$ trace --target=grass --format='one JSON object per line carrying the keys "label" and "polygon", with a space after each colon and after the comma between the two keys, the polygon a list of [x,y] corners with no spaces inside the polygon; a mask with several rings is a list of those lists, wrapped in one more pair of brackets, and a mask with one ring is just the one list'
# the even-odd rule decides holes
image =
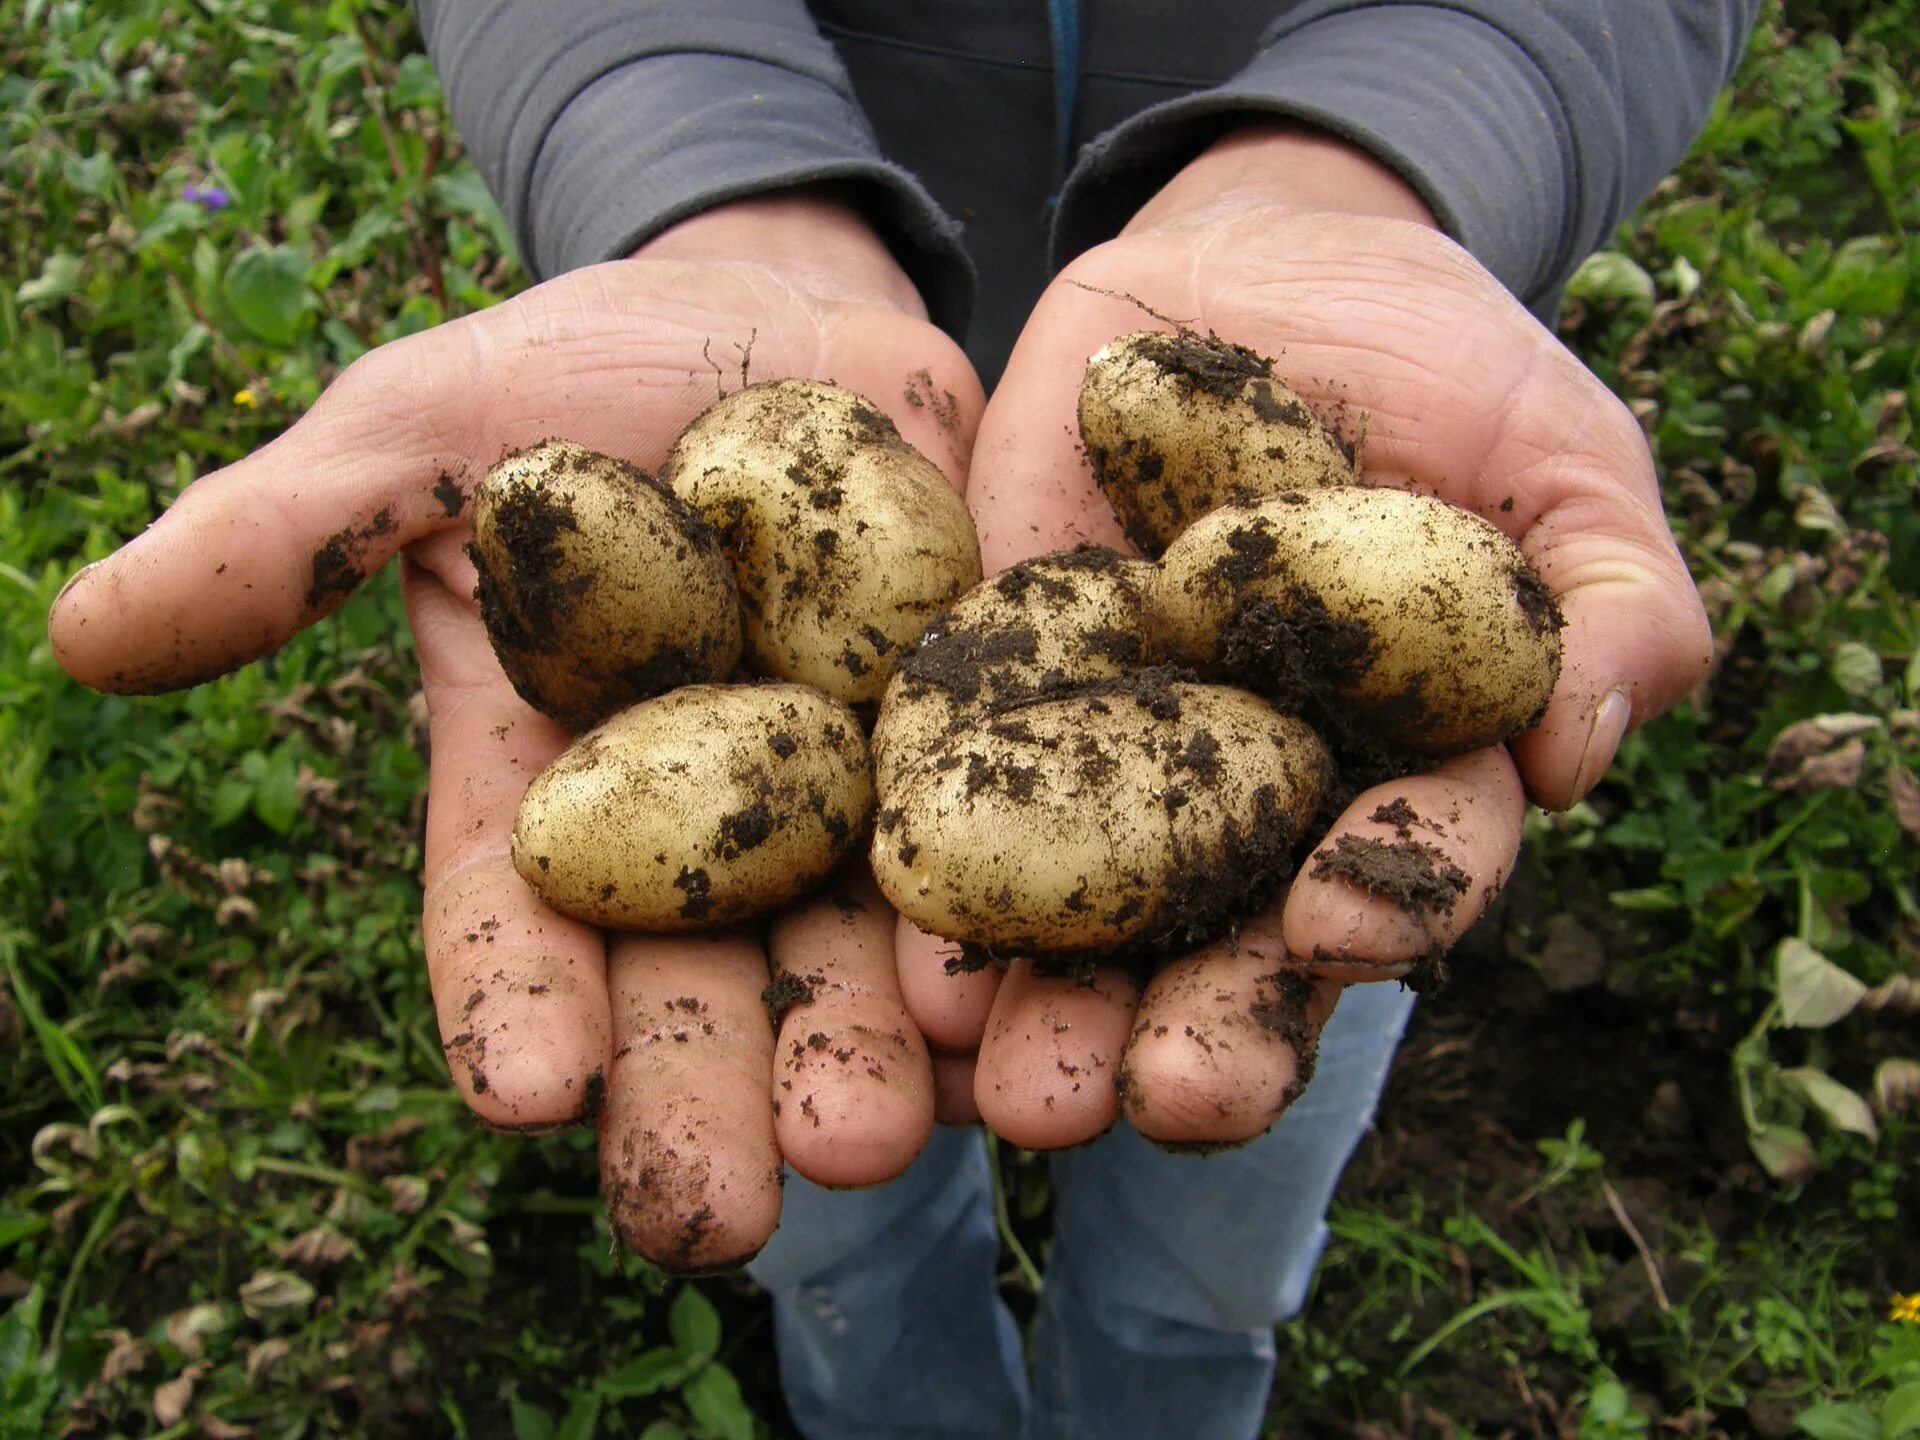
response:
{"label": "grass", "polygon": [[[363,349],[506,297],[524,283],[401,8],[358,1],[3,3],[0,316],[0,965],[0,1433],[746,1436],[779,1432],[765,1311],[740,1282],[675,1283],[616,1250],[597,1207],[590,1138],[510,1139],[477,1130],[453,1096],[439,1051],[416,927],[423,740],[410,645],[390,575],[271,661],[177,698],[106,700],[64,682],[48,654],[43,616],[64,578],[144,525],[189,479],[270,439]],[[1693,1056],[1690,1139],[1662,1142],[1592,1074],[1570,1076],[1551,1116],[1502,1112],[1487,1151],[1411,1179],[1416,1142],[1395,1127],[1432,1113],[1471,1014],[1429,1006],[1373,1153],[1342,1197],[1314,1308],[1283,1330],[1276,1433],[1877,1436],[1915,1429],[1920,1324],[1888,1319],[1896,1294],[1920,1289],[1915,1123],[1889,1102],[1920,1049],[1902,978],[1920,973],[1916,869],[1920,550],[1913,423],[1920,234],[1919,5],[1910,1],[1776,8],[1695,153],[1574,284],[1564,333],[1643,418],[1724,652],[1712,686],[1630,743],[1601,791],[1565,817],[1536,817],[1522,875],[1484,942],[1507,974],[1542,973],[1573,922],[1611,955],[1604,996],[1550,1000],[1512,1034],[1577,1005],[1624,1036]],[[1041,1242],[1045,1186],[1033,1164],[1005,1156],[1010,1228]]]}

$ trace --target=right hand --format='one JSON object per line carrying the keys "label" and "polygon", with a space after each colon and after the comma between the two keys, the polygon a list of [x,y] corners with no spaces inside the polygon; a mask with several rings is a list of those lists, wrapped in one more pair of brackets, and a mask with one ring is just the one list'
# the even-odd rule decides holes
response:
{"label": "right hand", "polygon": [[[571,737],[516,696],[492,653],[476,609],[465,500],[473,484],[500,456],[557,435],[655,470],[675,436],[724,384],[790,376],[831,379],[870,398],[959,485],[984,399],[964,355],[929,322],[913,286],[862,221],[827,197],[798,193],[726,205],[673,228],[628,259],[564,275],[497,307],[376,349],[347,369],[300,422],[258,453],[195,482],[146,533],[76,577],[55,602],[50,624],[56,658],[73,677],[104,691],[147,693],[195,685],[267,655],[343,602],[352,585],[404,550],[403,586],[430,715],[431,752],[423,924],[427,962],[452,1077],[476,1115],[497,1128],[545,1132],[598,1117],[603,1184],[617,1233],[648,1259],[681,1271],[735,1265],[759,1249],[778,1223],[782,1161],[823,1184],[856,1185],[891,1179],[920,1151],[933,1119],[933,1083],[926,1046],[902,1005],[893,960],[894,917],[866,880],[797,906],[761,935],[745,929],[691,937],[608,936],[546,908],[512,869],[508,842],[522,790]],[[770,965],[812,981],[813,1001],[790,1009],[776,1035],[761,1000]]]}

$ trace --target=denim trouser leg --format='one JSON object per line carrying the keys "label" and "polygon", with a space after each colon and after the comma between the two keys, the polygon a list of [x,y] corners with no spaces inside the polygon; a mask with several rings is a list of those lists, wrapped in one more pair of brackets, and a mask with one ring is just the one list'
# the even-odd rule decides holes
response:
{"label": "denim trouser leg", "polygon": [[1055,1241],[1033,1336],[1034,1383],[1030,1409],[1017,1329],[993,1288],[998,1249],[984,1149],[977,1132],[940,1130],[904,1177],[868,1191],[829,1191],[790,1176],[781,1228],[748,1270],[773,1296],[783,1389],[796,1421],[809,1440],[1015,1440],[1159,1440],[1171,1436],[1226,1440],[1258,1434],[1274,1366],[1273,1326],[1300,1308],[1326,1236],[1324,1213],[1346,1162],[1368,1126],[1413,999],[1393,985],[1362,985],[1345,993],[1323,1036],[1317,1079],[1268,1135],[1246,1147],[1206,1157],[1168,1155],[1123,1125],[1090,1146],[1054,1157]]}
{"label": "denim trouser leg", "polygon": [[1389,983],[1351,987],[1324,1031],[1317,1076],[1302,1097],[1265,1137],[1245,1147],[1209,1156],[1168,1154],[1123,1125],[1089,1147],[1054,1158],[1055,1240],[1033,1336],[1034,1398],[1029,1440],[1132,1440],[1177,1435],[1227,1440],[1259,1434],[1275,1363],[1273,1327],[1300,1308],[1327,1235],[1324,1216],[1342,1171],[1369,1124],[1414,997]]}
{"label": "denim trouser leg", "polygon": [[825,1190],[789,1172],[780,1228],[748,1270],[774,1299],[775,1335],[784,1394],[800,1431],[811,1440],[1008,1440],[1020,1435],[1028,1402],[1022,1338],[994,1288],[999,1246],[981,1133],[941,1128],[905,1175],[882,1187],[850,1191]]}

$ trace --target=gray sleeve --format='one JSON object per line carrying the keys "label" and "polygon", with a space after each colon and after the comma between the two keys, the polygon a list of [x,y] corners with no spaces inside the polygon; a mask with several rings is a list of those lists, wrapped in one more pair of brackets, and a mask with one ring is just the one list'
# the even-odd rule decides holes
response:
{"label": "gray sleeve", "polygon": [[678,220],[724,201],[792,185],[836,181],[859,204],[894,249],[937,321],[955,329],[968,313],[973,276],[956,227],[913,176],[882,158],[837,56],[817,32],[801,0],[575,0],[534,5],[523,0],[415,0],[419,22],[461,136],[511,226],[528,269],[541,278],[619,256]]}
{"label": "gray sleeve", "polygon": [[1252,64],[1224,85],[1143,111],[1086,147],[1064,188],[1052,241],[1057,263],[1113,235],[1151,194],[1212,139],[1252,116],[1289,117],[1329,130],[1372,152],[1416,187],[1445,228],[1527,304],[1548,309],[1571,272],[1683,156],[1742,54],[1761,0],[1303,0],[1267,30]]}

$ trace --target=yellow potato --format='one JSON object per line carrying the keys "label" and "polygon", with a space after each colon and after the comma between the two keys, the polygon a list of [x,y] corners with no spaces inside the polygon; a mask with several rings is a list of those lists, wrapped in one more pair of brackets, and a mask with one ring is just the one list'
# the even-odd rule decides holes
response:
{"label": "yellow potato", "polygon": [[1537,723],[1559,675],[1561,614],[1550,592],[1511,540],[1488,522],[1445,501],[1392,489],[1353,487],[1305,492],[1217,510],[1190,527],[1164,555],[1152,604],[1154,635],[1162,650],[1296,707],[1318,698],[1374,738],[1426,755],[1448,755],[1492,745]]}
{"label": "yellow potato", "polygon": [[766,912],[816,887],[865,834],[874,797],[864,736],[853,712],[808,687],[789,684],[685,687],[627,710],[581,737],[531,784],[520,806],[511,846],[517,872],[556,910],[602,926],[653,932],[698,930]]}
{"label": "yellow potato", "polygon": [[1291,876],[1293,850],[1331,783],[1326,748],[1306,725],[1243,690],[1175,682],[1147,672],[1070,698],[1041,700],[956,732],[905,764],[877,820],[870,856],[878,885],[901,913],[932,933],[1006,955],[1069,957],[1179,951],[1208,939],[1277,891]]}
{"label": "yellow potato", "polygon": [[1122,522],[1126,535],[1147,555],[1158,555],[1192,522],[1218,505],[1286,492],[1353,483],[1353,468],[1342,446],[1298,396],[1273,377],[1271,361],[1242,346],[1183,330],[1174,333],[1139,332],[1113,341],[1089,359],[1079,403],[1079,428],[1095,479]]}
{"label": "yellow potato", "polygon": [[1087,683],[1114,679],[1146,664],[1145,597],[1153,567],[1099,547],[1086,546],[1021,562],[976,586],[931,625],[896,671],[887,689],[872,735],[877,792],[884,798],[900,765],[954,728],[988,713]]}
{"label": "yellow potato", "polygon": [[742,644],[739,605],[731,573],[712,532],[684,502],[631,465],[566,442],[552,441],[507,458],[491,470],[474,491],[470,553],[477,568],[480,609],[496,654],[517,692],[533,706],[573,729],[586,729],[625,705],[682,685],[720,679],[737,665]]}
{"label": "yellow potato", "polygon": [[877,701],[898,654],[941,611],[981,578],[978,541],[969,512],[937,467],[905,442],[884,414],[852,392],[810,381],[787,380],[748,387],[722,400],[694,420],[675,445],[660,476],[703,515],[720,536],[742,594],[748,662],[761,673],[810,684],[850,704]]}

